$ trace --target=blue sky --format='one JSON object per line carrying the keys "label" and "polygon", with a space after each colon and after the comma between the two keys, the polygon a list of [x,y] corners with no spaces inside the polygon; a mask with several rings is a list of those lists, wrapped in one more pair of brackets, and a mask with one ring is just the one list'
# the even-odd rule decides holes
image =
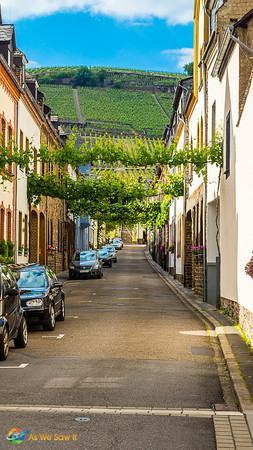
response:
{"label": "blue sky", "polygon": [[[183,64],[192,59],[192,30],[190,0],[178,0],[178,3],[188,4],[188,16],[180,15],[180,11],[174,8],[171,14],[163,0],[156,0],[156,4],[160,2],[160,9],[155,13],[145,9],[149,2],[151,9],[153,0],[146,0],[145,8],[137,11],[133,10],[118,10],[116,4],[112,6],[114,0],[99,0],[103,3],[99,11],[89,8],[77,6],[73,13],[67,8],[60,7],[51,13],[37,10],[29,12],[29,6],[26,14],[14,8],[9,8],[3,4],[3,13],[4,19],[16,23],[17,44],[26,54],[32,65],[48,66],[69,65],[98,65],[172,71],[180,71]],[[49,0],[33,0],[33,3],[39,1],[40,7]],[[19,0],[19,4],[23,2],[24,7],[27,0]],[[9,6],[12,0],[2,0],[7,1]],[[108,11],[109,5],[112,10]],[[88,0],[91,4],[93,0]]]}

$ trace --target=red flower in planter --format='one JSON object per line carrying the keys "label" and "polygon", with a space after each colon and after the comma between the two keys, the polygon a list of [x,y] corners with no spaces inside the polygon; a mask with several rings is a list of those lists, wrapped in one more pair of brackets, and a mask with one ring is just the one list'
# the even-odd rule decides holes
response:
{"label": "red flower in planter", "polygon": [[56,248],[51,245],[49,245],[48,248],[48,252],[49,254],[53,254],[55,252]]}
{"label": "red flower in planter", "polygon": [[246,274],[250,276],[252,279],[253,277],[253,256],[252,256],[249,262],[246,264],[245,269]]}

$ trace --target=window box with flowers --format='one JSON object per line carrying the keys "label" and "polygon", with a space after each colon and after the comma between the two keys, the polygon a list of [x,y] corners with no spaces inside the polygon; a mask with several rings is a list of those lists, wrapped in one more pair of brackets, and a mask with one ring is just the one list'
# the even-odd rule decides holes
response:
{"label": "window box with flowers", "polygon": [[253,255],[250,260],[247,264],[245,268],[245,270],[246,274],[252,278],[253,278]]}
{"label": "window box with flowers", "polygon": [[203,259],[204,251],[205,247],[200,245],[193,245],[191,246],[191,250],[195,263],[197,264],[201,264],[203,263]]}
{"label": "window box with flowers", "polygon": [[55,251],[56,251],[56,247],[55,247],[51,245],[49,245],[47,251],[48,249],[48,255],[54,255]]}

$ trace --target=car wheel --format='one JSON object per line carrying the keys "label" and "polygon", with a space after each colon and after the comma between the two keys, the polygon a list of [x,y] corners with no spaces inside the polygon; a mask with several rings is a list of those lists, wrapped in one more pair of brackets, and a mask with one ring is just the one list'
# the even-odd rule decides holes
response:
{"label": "car wheel", "polygon": [[0,360],[6,360],[8,356],[9,350],[9,336],[8,329],[5,327],[4,327],[2,335],[0,337]]}
{"label": "car wheel", "polygon": [[49,314],[49,318],[48,319],[45,323],[44,326],[44,330],[51,331],[53,331],[55,327],[55,313],[54,306],[51,304],[50,303],[48,314]]}
{"label": "car wheel", "polygon": [[112,268],[112,261],[110,261],[109,267]]}
{"label": "car wheel", "polygon": [[16,348],[24,348],[27,346],[28,338],[27,323],[25,317],[23,317],[20,324],[17,337],[14,339],[14,343]]}
{"label": "car wheel", "polygon": [[57,316],[57,320],[62,321],[66,320],[65,319],[65,300],[66,299],[62,298],[61,305],[61,311],[58,317]]}

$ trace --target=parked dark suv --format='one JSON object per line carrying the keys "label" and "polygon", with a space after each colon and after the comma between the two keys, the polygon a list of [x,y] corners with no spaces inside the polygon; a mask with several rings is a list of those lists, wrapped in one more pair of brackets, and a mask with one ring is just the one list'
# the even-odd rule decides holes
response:
{"label": "parked dark suv", "polygon": [[18,286],[14,275],[8,267],[4,265],[0,265],[0,360],[4,360],[7,358],[9,351],[9,341],[13,339],[14,343],[17,348],[25,348],[27,344],[27,326],[21,305]]}
{"label": "parked dark suv", "polygon": [[62,283],[59,282],[55,274],[50,268],[35,264],[30,264],[22,267],[16,268],[16,273],[18,281],[18,285],[21,295],[21,304],[23,308],[29,325],[35,322],[42,324],[44,329],[50,331],[54,330],[56,319],[63,321],[65,318],[65,296],[62,290]]}

